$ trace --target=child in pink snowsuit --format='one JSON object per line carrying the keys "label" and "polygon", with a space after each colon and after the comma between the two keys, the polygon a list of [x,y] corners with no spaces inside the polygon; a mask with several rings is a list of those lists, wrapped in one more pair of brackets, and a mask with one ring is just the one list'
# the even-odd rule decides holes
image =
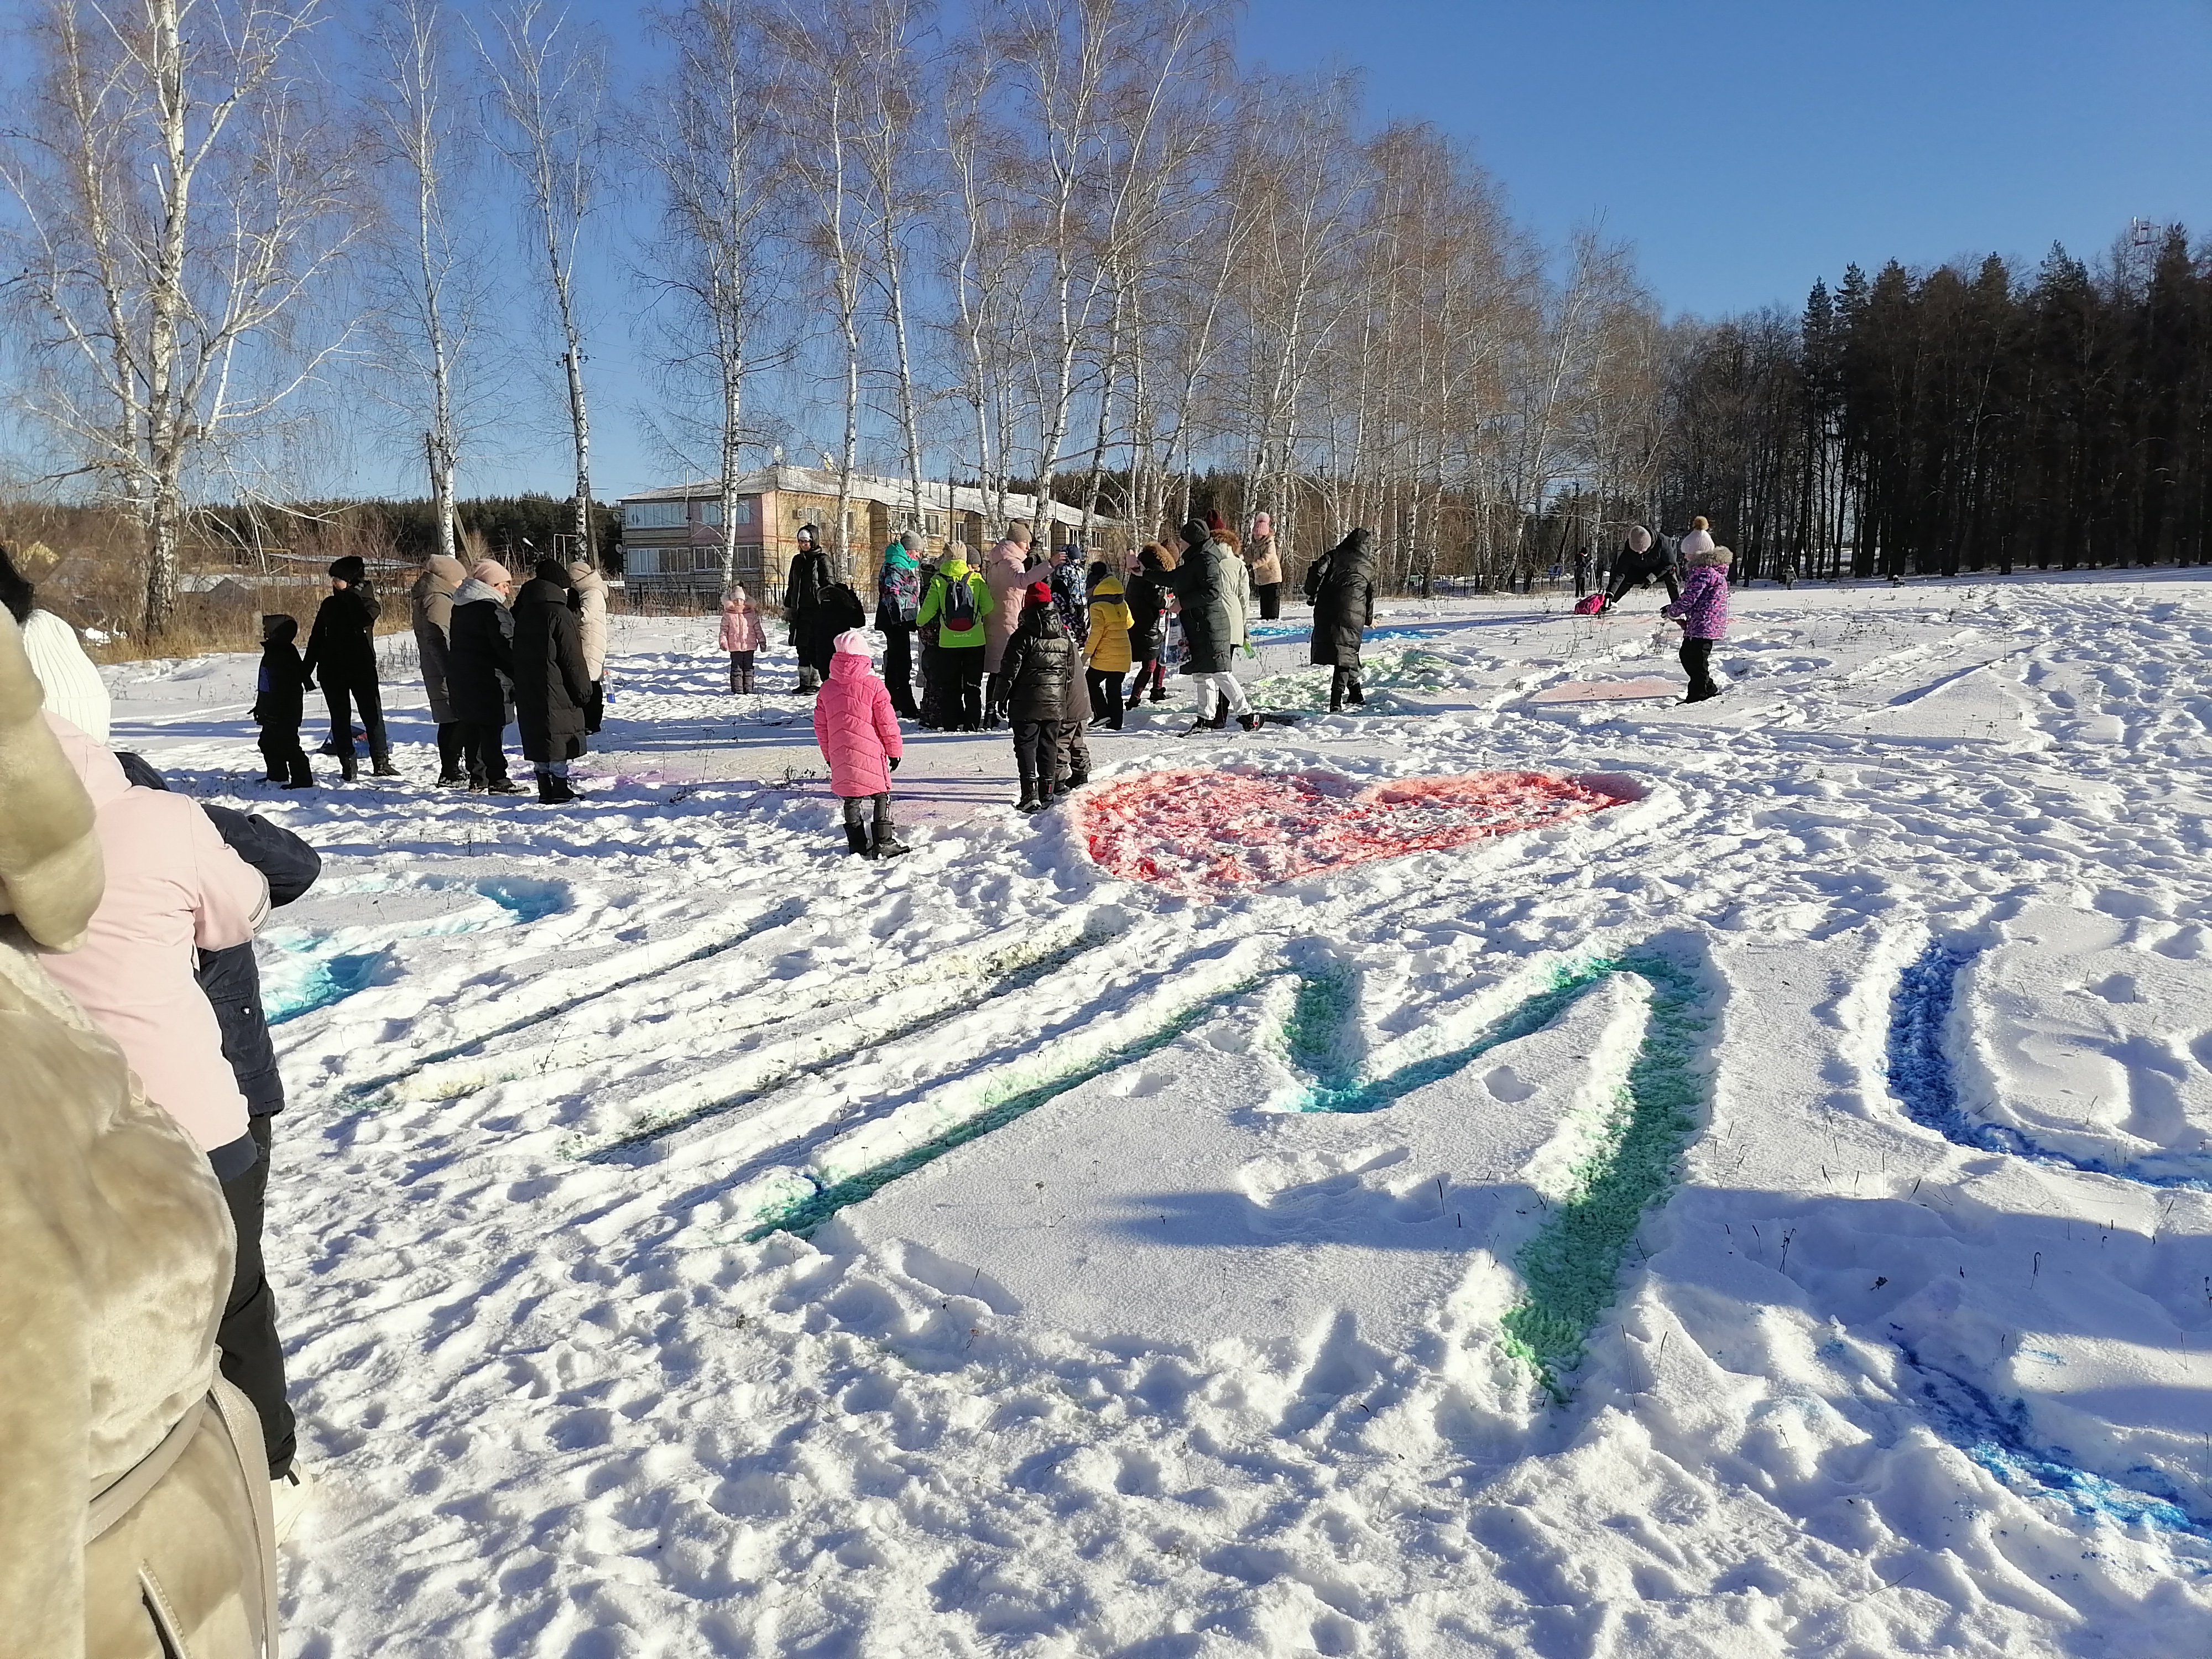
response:
{"label": "child in pink snowsuit", "polygon": [[1689,571],[1680,598],[1662,610],[1662,615],[1679,621],[1686,635],[1679,656],[1689,681],[1686,702],[1697,702],[1719,696],[1719,689],[1710,675],[1710,657],[1714,644],[1726,636],[1729,619],[1727,571],[1734,556],[1727,547],[1710,546],[1688,555]]}
{"label": "child in pink snowsuit", "polygon": [[754,656],[763,645],[763,632],[756,608],[742,585],[733,584],[727,590],[721,606],[720,645],[730,656],[730,688],[732,693],[750,693],[753,689]]}
{"label": "child in pink snowsuit", "polygon": [[[834,642],[829,676],[815,702],[814,726],[818,744],[830,766],[831,790],[842,799],[849,852],[874,859],[893,857],[910,850],[897,839],[890,811],[890,773],[898,767],[902,750],[902,737],[888,687],[872,671],[868,637],[858,629],[839,634]],[[872,802],[872,843],[866,817]]]}

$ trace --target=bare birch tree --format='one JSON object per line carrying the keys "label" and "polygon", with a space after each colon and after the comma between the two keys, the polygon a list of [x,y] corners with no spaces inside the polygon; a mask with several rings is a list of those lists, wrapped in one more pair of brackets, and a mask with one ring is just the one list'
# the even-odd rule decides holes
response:
{"label": "bare birch tree", "polygon": [[520,181],[532,238],[544,256],[545,290],[562,341],[567,405],[574,451],[574,532],[582,557],[597,558],[591,523],[590,431],[584,371],[585,340],[576,282],[577,248],[585,224],[598,202],[604,142],[605,59],[600,42],[565,10],[552,9],[542,0],[512,0],[492,12],[493,40],[479,41],[498,118],[491,125],[498,147]]}
{"label": "bare birch tree", "polygon": [[697,379],[684,371],[704,369],[711,412],[704,423],[713,446],[720,499],[720,563],[724,586],[737,580],[739,492],[744,447],[750,439],[745,396],[750,379],[774,354],[758,349],[760,316],[768,282],[763,220],[773,201],[778,136],[763,16],[752,0],[691,0],[678,11],[663,15],[657,27],[676,53],[665,128],[656,125],[640,146],[658,173],[664,199],[653,265],[663,289],[681,301],[668,333],[681,344],[671,365],[679,383]]}
{"label": "bare birch tree", "polygon": [[317,335],[303,313],[334,273],[355,232],[353,155],[342,122],[311,107],[305,58],[325,12],[319,0],[148,0],[103,9],[74,0],[49,0],[32,35],[37,70],[26,119],[0,166],[21,211],[8,288],[31,373],[23,401],[66,455],[58,477],[88,481],[126,507],[145,540],[145,629],[166,630],[176,606],[180,550],[192,480],[221,461],[236,472],[241,453],[342,345],[343,329]]}
{"label": "bare birch tree", "polygon": [[397,293],[386,319],[398,354],[411,361],[427,398],[427,406],[404,400],[426,418],[422,438],[437,527],[436,550],[451,556],[459,550],[454,487],[462,439],[461,360],[479,290],[480,274],[463,228],[457,225],[449,193],[453,175],[463,167],[453,88],[456,76],[450,50],[450,18],[442,0],[384,0],[372,23],[371,41],[378,81],[370,92],[380,166],[389,180],[393,234],[387,238]]}

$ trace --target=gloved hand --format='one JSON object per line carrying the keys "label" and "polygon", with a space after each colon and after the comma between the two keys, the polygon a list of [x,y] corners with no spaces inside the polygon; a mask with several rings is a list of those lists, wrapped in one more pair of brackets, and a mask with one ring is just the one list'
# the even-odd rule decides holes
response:
{"label": "gloved hand", "polygon": [[887,763],[889,770],[895,772],[899,768],[901,757],[890,757]]}

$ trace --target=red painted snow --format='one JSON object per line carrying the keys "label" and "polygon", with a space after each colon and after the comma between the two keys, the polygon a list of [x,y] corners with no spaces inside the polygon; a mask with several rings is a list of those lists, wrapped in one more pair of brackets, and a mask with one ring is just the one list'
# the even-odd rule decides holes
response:
{"label": "red painted snow", "polygon": [[1265,775],[1231,771],[1171,769],[1121,778],[1085,792],[1079,799],[1081,828],[1093,860],[1114,875],[1183,892],[1285,881],[1312,873],[1550,826],[1621,804],[1627,797],[1585,781],[1538,772],[1499,771],[1398,780],[1354,791],[1351,781],[1332,774]]}

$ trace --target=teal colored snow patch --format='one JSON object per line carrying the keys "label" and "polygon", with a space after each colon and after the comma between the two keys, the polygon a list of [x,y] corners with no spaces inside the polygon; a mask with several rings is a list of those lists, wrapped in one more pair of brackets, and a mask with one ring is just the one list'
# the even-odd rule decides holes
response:
{"label": "teal colored snow patch", "polygon": [[1309,1112],[1366,1113],[1384,1109],[1413,1091],[1454,1074],[1491,1049],[1545,1028],[1590,986],[1618,969],[1619,963],[1605,960],[1586,960],[1562,966],[1547,985],[1488,1027],[1469,1044],[1411,1063],[1380,1079],[1363,1080],[1345,1073],[1340,1059],[1340,1031],[1352,1014],[1349,981],[1310,979],[1303,982],[1291,1022],[1291,1056],[1316,1079],[1302,1096],[1297,1109]]}
{"label": "teal colored snow patch", "polygon": [[[1893,1091],[1911,1120],[1968,1149],[2022,1158],[2081,1172],[2104,1175],[2154,1187],[2212,1191],[2212,1175],[2148,1170],[2143,1165],[2072,1155],[2043,1143],[2014,1126],[1991,1123],[1970,1115],[1960,1102],[1944,1039],[1960,974],[1972,960],[1972,955],[1938,940],[1902,971],[1893,1001],[1886,1053],[1886,1066]],[[2204,1160],[2174,1155],[2174,1160],[2202,1164]]]}
{"label": "teal colored snow patch", "polygon": [[[2029,1413],[2024,1401],[2001,1404],[1971,1382],[1922,1359],[1911,1346],[1899,1343],[1899,1350],[1918,1382],[1931,1424],[1943,1437],[2014,1492],[2056,1499],[2077,1516],[2181,1534],[2212,1543],[2212,1522],[2191,1512],[2179,1487],[2164,1472],[2144,1465],[2128,1472],[2132,1487],[2070,1464],[2064,1449],[2039,1448],[2029,1438]],[[2191,1564],[2200,1577],[2212,1572],[2212,1564]]]}
{"label": "teal colored snow patch", "polygon": [[460,886],[481,894],[506,911],[516,925],[527,925],[568,908],[571,902],[571,892],[566,883],[540,878],[517,877],[472,878],[450,884],[441,879],[428,884]]}
{"label": "teal colored snow patch", "polygon": [[[1580,1364],[1587,1336],[1615,1300],[1621,1263],[1645,1212],[1679,1182],[1680,1154],[1698,1127],[1705,1104],[1705,1084],[1696,1063],[1700,1036],[1711,1023],[1700,1013],[1705,998],[1689,972],[1664,958],[1640,954],[1567,972],[1551,995],[1570,998],[1604,973],[1621,969],[1644,978],[1652,991],[1645,1032],[1599,1146],[1575,1172],[1572,1194],[1556,1206],[1516,1259],[1526,1291],[1502,1321],[1505,1350],[1530,1365],[1545,1390],[1561,1404],[1569,1397],[1560,1379]],[[1534,1000],[1514,1019],[1534,1012]]]}
{"label": "teal colored snow patch", "polygon": [[382,980],[391,963],[390,951],[378,950],[322,956],[301,956],[297,971],[289,971],[289,962],[264,974],[264,1006],[268,1024],[276,1025],[333,1005]]}
{"label": "teal colored snow patch", "polygon": [[1160,1028],[1108,1051],[1070,1070],[1031,1085],[1015,1084],[978,1114],[898,1156],[833,1183],[823,1185],[812,1195],[768,1213],[744,1236],[750,1243],[781,1230],[803,1237],[842,1209],[869,1197],[895,1180],[1103,1075],[1155,1052],[1180,1038],[1227,1002],[1253,989],[1249,982],[1220,991],[1180,1013]]}

